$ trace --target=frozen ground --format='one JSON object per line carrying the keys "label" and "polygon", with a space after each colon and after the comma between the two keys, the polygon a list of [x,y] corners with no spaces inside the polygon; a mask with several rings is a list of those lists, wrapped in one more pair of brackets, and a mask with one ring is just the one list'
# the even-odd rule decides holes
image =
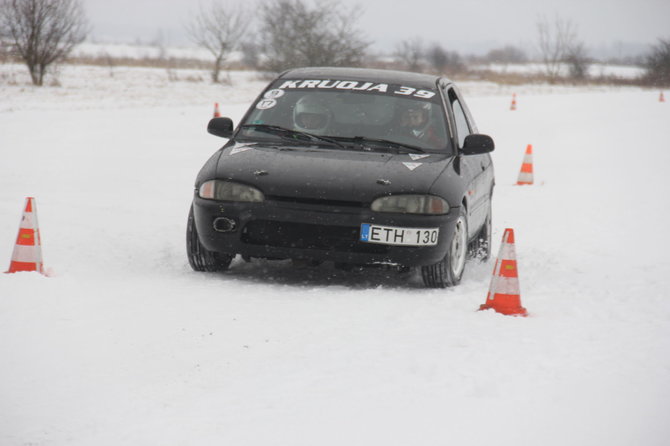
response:
{"label": "frozen ground", "polygon": [[[159,45],[123,44],[106,44],[85,42],[76,46],[72,54],[73,57],[96,57],[107,58],[105,57],[136,59],[157,58],[176,58],[202,60],[214,60],[210,52],[202,48],[194,47],[179,47]],[[229,60],[240,60],[241,54],[235,52],[230,55]]]}
{"label": "frozen ground", "polygon": [[[64,67],[60,87],[30,88],[20,67],[0,65],[0,214],[0,260],[8,267],[25,196],[36,196],[46,266],[53,268],[53,278],[27,273],[0,276],[0,444],[4,446],[119,445],[409,445],[666,445],[670,436],[670,318],[668,240],[670,104],[658,102],[658,92],[633,89],[566,89],[532,86],[517,89],[518,111],[509,111],[510,89],[472,82],[463,86],[481,131],[495,136],[497,185],[494,206],[495,252],[505,227],[515,228],[523,305],[531,312],[527,319],[475,311],[485,299],[493,264],[470,264],[461,286],[446,290],[424,290],[418,276],[398,277],[369,271],[346,274],[326,265],[314,270],[296,270],[286,263],[236,261],[228,274],[201,274],[190,271],[184,252],[185,223],[195,176],[201,165],[223,141],[204,132],[215,101],[236,121],[265,83],[243,73],[232,73],[233,86],[221,87],[188,79],[193,73],[178,73],[180,81],[168,82],[165,70],[117,70],[112,77],[105,69]],[[525,146],[533,143],[536,186],[514,187]]]}
{"label": "frozen ground", "polygon": [[[590,77],[616,77],[624,79],[633,79],[643,76],[645,72],[644,68],[638,66],[610,65],[596,63],[588,64],[587,72]],[[488,64],[475,67],[481,69],[486,69],[497,72],[502,73],[537,74],[545,73],[546,69],[545,65],[540,63],[528,63],[524,64]],[[562,65],[559,70],[561,74],[567,76],[570,68],[566,65]]]}

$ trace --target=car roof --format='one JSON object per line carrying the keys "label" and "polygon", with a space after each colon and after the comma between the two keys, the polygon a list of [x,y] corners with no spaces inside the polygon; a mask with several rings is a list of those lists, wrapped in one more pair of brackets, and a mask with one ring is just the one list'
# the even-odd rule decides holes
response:
{"label": "car roof", "polygon": [[329,79],[337,78],[356,81],[367,81],[394,84],[409,84],[420,87],[427,88],[434,88],[439,81],[441,85],[451,82],[445,78],[433,75],[412,72],[380,69],[332,67],[309,67],[288,70],[279,75],[279,79]]}

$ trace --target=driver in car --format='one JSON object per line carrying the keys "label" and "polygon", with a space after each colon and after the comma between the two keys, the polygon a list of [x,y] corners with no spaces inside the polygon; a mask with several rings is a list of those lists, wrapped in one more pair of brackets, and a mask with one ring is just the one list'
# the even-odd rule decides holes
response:
{"label": "driver in car", "polygon": [[315,134],[325,134],[326,130],[331,122],[332,118],[332,112],[321,102],[309,96],[303,96],[296,104],[293,111],[293,119],[295,127],[297,130]]}
{"label": "driver in car", "polygon": [[445,142],[437,134],[430,118],[431,114],[431,103],[425,103],[423,104],[416,104],[402,111],[399,122],[400,128],[400,136],[424,142],[434,148],[444,146]]}

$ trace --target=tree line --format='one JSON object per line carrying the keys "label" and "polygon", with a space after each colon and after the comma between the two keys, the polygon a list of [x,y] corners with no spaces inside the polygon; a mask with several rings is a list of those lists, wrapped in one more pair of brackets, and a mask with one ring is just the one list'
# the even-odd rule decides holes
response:
{"label": "tree line", "polygon": [[[241,52],[246,66],[275,74],[289,68],[309,66],[368,66],[371,42],[367,40],[359,27],[356,11],[345,12],[332,0],[261,0],[251,11],[250,6],[227,4],[215,1],[200,7],[184,26],[191,40],[212,54],[211,80],[219,83],[233,52]],[[83,41],[91,31],[80,0],[0,0],[0,54],[8,41],[12,52],[24,62],[35,85],[41,85],[50,66],[64,61],[75,46]],[[557,15],[553,18],[539,17],[536,44],[547,79],[552,82],[567,78],[577,80],[587,79],[590,60],[575,23]],[[452,75],[467,70],[467,63],[458,52],[445,49],[439,42],[425,43],[419,36],[398,42],[393,53],[395,68]],[[655,86],[670,86],[670,38],[661,38],[650,50],[644,61],[646,83]],[[518,48],[508,45],[492,50],[480,59],[484,62],[523,63],[528,61],[527,55]]]}

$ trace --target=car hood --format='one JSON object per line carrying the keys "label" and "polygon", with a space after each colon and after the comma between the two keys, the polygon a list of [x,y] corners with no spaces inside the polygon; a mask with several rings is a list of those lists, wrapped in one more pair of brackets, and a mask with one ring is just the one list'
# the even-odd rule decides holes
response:
{"label": "car hood", "polygon": [[227,179],[256,186],[268,197],[294,198],[368,203],[380,196],[392,193],[428,193],[433,183],[454,158],[441,154],[402,154],[357,150],[336,150],[319,146],[300,146],[296,147],[276,146],[251,143],[237,143],[223,149],[216,168],[216,178]]}

